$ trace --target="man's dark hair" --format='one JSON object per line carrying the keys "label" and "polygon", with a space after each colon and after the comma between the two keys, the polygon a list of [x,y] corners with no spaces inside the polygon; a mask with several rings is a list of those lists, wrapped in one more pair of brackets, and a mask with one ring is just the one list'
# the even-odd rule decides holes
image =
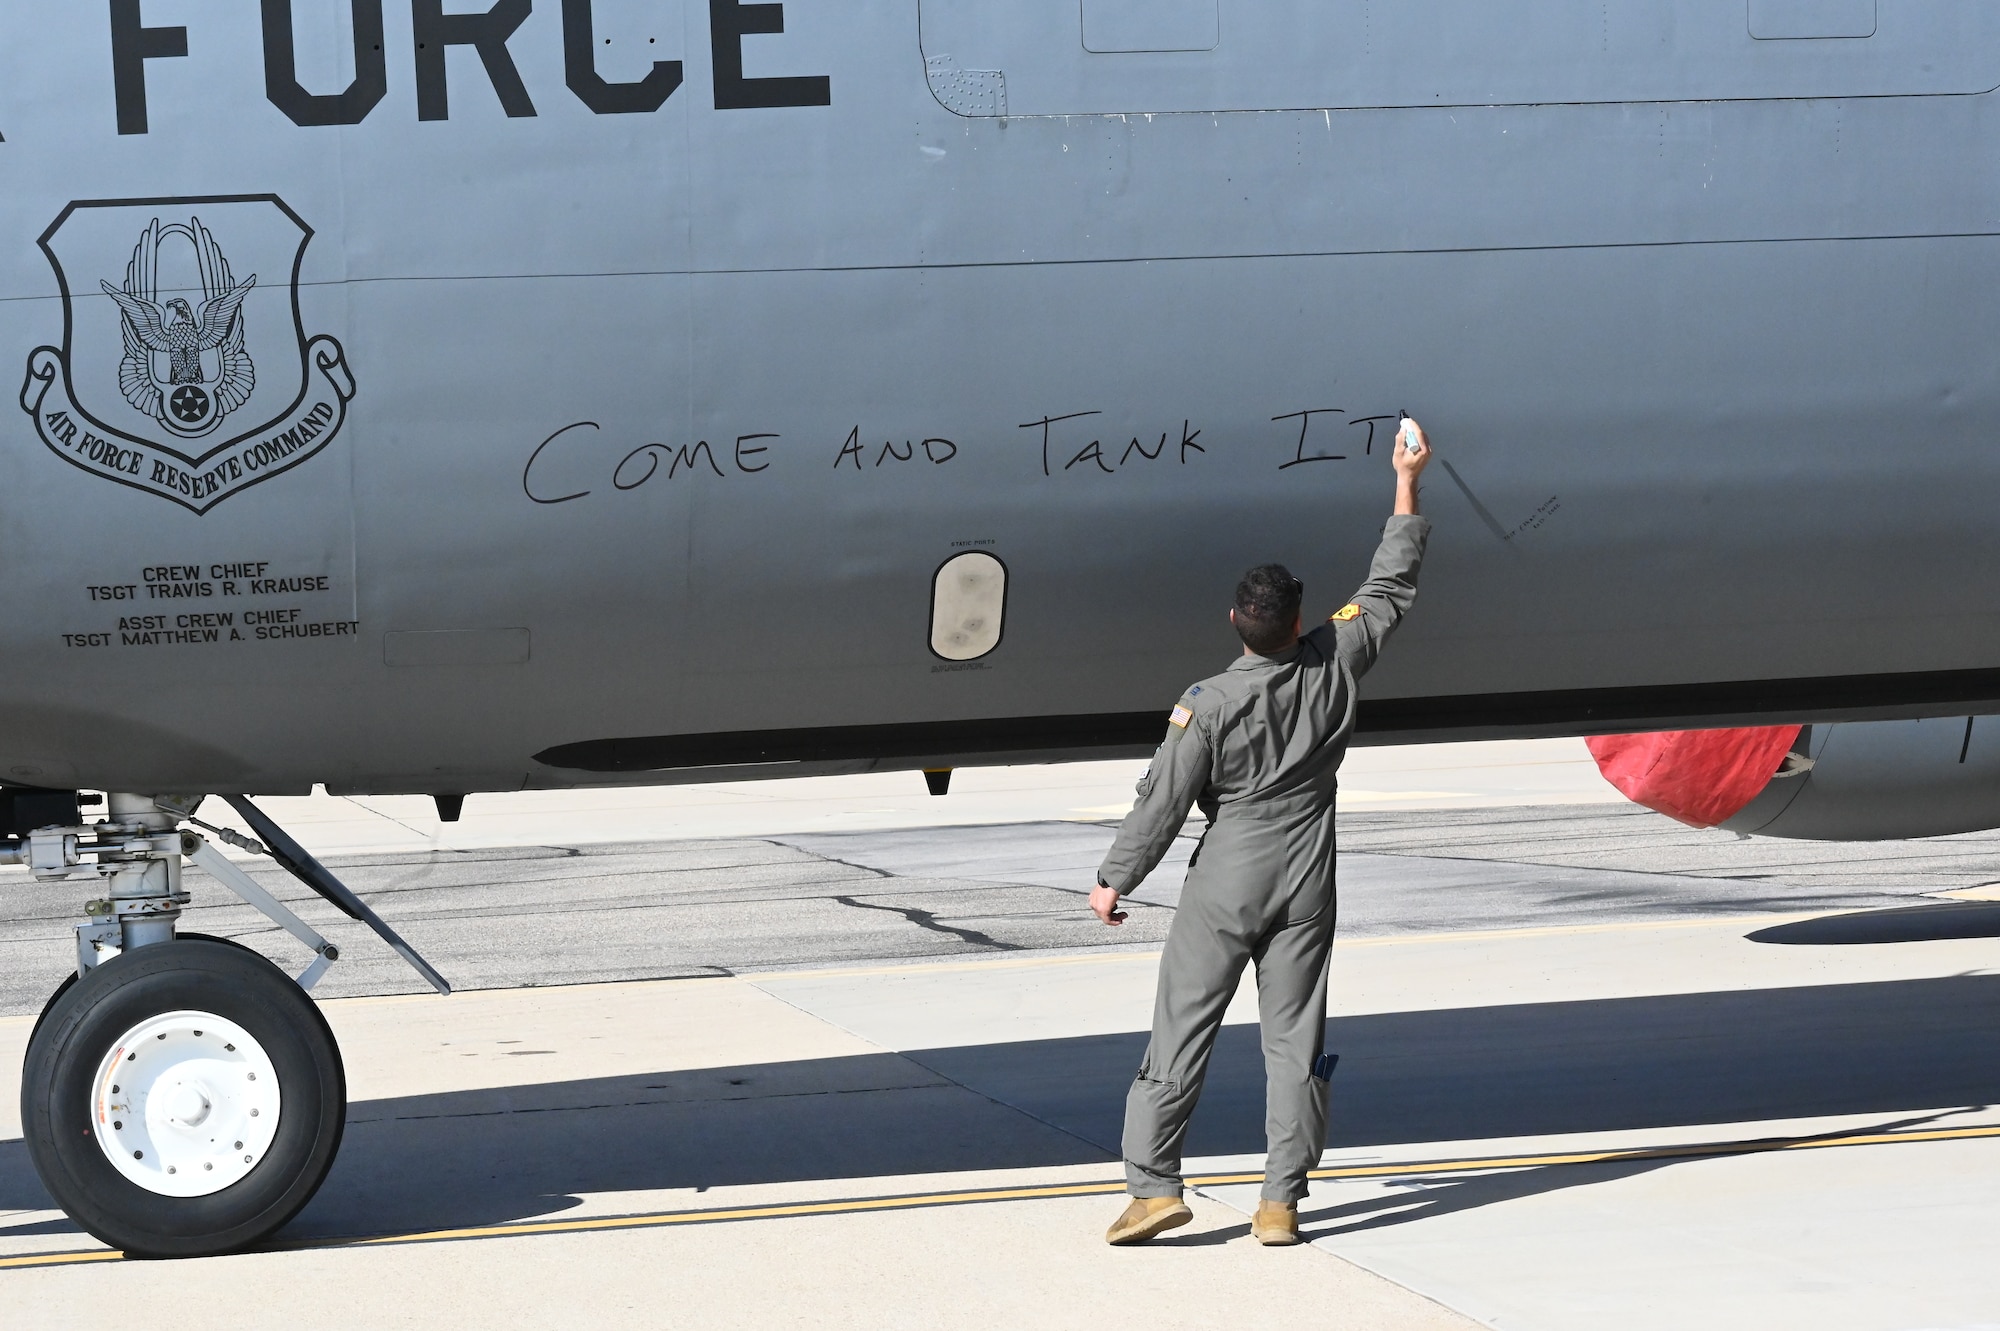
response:
{"label": "man's dark hair", "polygon": [[1300,611],[1303,584],[1282,564],[1265,564],[1250,569],[1236,587],[1234,623],[1241,639],[1254,653],[1267,654],[1286,648],[1293,639],[1293,628]]}

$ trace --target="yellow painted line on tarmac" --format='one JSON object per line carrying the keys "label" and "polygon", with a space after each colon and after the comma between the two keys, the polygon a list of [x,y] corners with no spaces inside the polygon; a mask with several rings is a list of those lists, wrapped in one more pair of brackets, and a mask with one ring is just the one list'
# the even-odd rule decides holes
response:
{"label": "yellow painted line on tarmac", "polygon": [[760,1206],[561,1221],[532,1222],[436,1231],[411,1235],[390,1235],[358,1240],[337,1240],[328,1246],[374,1246],[501,1237],[516,1234],[555,1234],[658,1227],[671,1225],[861,1213],[995,1202],[1048,1199],[1124,1192],[1125,1184],[1120,1181],[976,1190]]}
{"label": "yellow painted line on tarmac", "polygon": [[[297,1248],[361,1248],[502,1238],[658,1228],[681,1225],[856,1214],[951,1206],[1120,1194],[1126,1189],[1122,1180],[994,1188],[808,1202],[515,1223],[308,1242]],[[1342,1166],[1312,1170],[1311,1179],[1324,1181],[1468,1173],[1485,1171],[1731,1156],[1831,1148],[2000,1138],[2000,1124],[1972,1127],[1697,1143],[1645,1148]],[[123,1260],[122,1252],[97,1250],[43,1253],[0,1258],[0,1270],[58,1267]],[[1198,1188],[1261,1183],[1262,1173],[1189,1176],[1187,1186]]]}
{"label": "yellow painted line on tarmac", "polygon": [[[564,1234],[665,1227],[674,1225],[786,1218],[1117,1193],[1124,1192],[1123,1181],[965,1191],[604,1217],[569,1220],[536,1221],[304,1243],[299,1248],[388,1246],[531,1235]],[[125,1255],[114,1250],[0,1257],[0,1270],[119,1260]]]}
{"label": "yellow painted line on tarmac", "polygon": [[[1466,1160],[1347,1166],[1311,1171],[1312,1179],[1355,1179],[1574,1165],[1750,1155],[1766,1153],[1891,1144],[2000,1138],[2000,1124],[1972,1127],[1694,1143],[1656,1147],[1508,1157],[1484,1157]],[[1218,1186],[1231,1183],[1262,1182],[1262,1173],[1211,1177],[1190,1181],[1201,1185]]]}
{"label": "yellow painted line on tarmac", "polygon": [[11,1269],[76,1265],[124,1260],[124,1253],[113,1250],[49,1253],[0,1258],[0,1269]]}

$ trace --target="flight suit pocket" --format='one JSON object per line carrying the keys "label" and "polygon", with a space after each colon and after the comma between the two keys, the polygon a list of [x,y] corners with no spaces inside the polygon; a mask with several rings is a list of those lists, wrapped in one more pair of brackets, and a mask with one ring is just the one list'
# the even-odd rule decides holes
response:
{"label": "flight suit pocket", "polygon": [[1135,1082],[1149,1087],[1158,1088],[1157,1093],[1170,1097],[1178,1095],[1180,1090],[1180,1083],[1172,1079],[1156,1076],[1150,1050],[1143,1060],[1135,1076]]}

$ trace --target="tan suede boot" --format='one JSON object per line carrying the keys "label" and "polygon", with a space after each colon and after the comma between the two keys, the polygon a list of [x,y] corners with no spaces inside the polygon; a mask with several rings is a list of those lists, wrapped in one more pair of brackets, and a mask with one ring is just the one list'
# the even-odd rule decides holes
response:
{"label": "tan suede boot", "polygon": [[1134,1198],[1106,1234],[1106,1241],[1114,1246],[1139,1243],[1187,1223],[1192,1219],[1192,1212],[1179,1197],[1155,1197],[1151,1198]]}
{"label": "tan suede boot", "polygon": [[1261,1244],[1268,1246],[1290,1246],[1300,1242],[1296,1204],[1260,1200],[1251,1228],[1252,1236]]}

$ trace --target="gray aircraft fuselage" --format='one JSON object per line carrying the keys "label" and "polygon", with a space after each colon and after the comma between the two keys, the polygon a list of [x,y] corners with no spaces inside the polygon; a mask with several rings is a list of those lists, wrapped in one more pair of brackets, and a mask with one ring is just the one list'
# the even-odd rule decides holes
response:
{"label": "gray aircraft fuselage", "polygon": [[[67,6],[0,0],[0,344],[24,386],[0,420],[0,782],[138,790],[469,791],[1146,751],[1175,695],[1237,650],[1223,611],[1243,566],[1285,560],[1324,616],[1361,577],[1392,493],[1387,446],[1406,406],[1438,445],[1424,500],[1436,522],[1419,607],[1370,681],[1362,727],[1376,739],[1556,733],[1740,720],[1966,713],[2000,703],[1993,502],[2000,476],[2000,7],[1971,0],[1582,0],[1253,3],[1249,0],[523,1],[449,13],[435,0],[120,1]],[[958,648],[938,627],[951,568],[1005,571]]]}

